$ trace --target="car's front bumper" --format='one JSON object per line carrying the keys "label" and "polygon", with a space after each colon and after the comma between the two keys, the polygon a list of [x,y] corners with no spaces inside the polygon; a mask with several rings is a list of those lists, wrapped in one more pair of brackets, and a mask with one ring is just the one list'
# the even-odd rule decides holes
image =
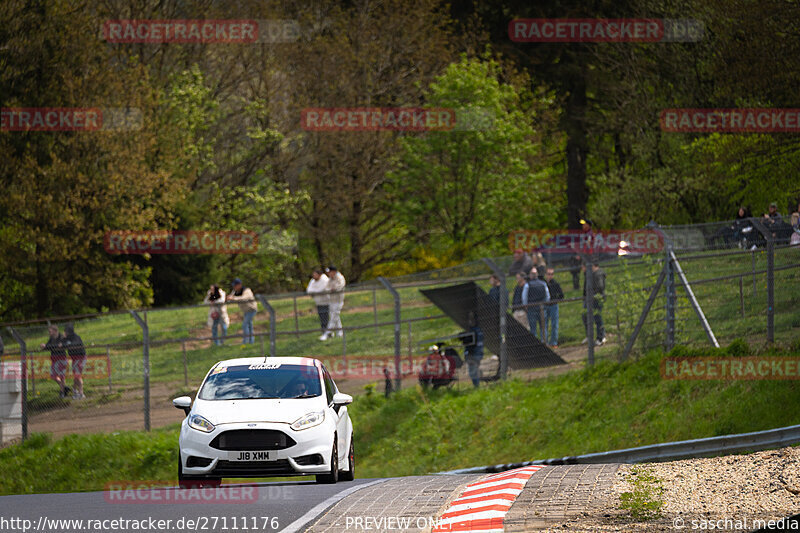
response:
{"label": "car's front bumper", "polygon": [[[230,477],[262,477],[304,475],[330,472],[334,430],[326,419],[321,425],[299,431],[292,430],[288,424],[276,423],[238,423],[217,425],[212,432],[206,433],[190,428],[185,420],[182,426],[179,440],[181,465],[184,475],[195,476]],[[222,432],[241,430],[262,430],[282,431],[296,443],[284,449],[274,450],[266,450],[266,455],[261,451],[220,450],[209,445]],[[312,460],[315,464],[303,464]],[[196,464],[207,463],[204,467]]]}

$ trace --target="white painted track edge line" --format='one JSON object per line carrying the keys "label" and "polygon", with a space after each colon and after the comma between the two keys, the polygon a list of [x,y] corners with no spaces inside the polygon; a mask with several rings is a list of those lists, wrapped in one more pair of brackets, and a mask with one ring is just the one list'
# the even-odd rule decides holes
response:
{"label": "white painted track edge line", "polygon": [[280,533],[295,533],[299,531],[317,517],[328,508],[334,505],[351,494],[361,489],[374,485],[388,481],[395,478],[380,479],[354,486],[335,494],[312,508],[299,518],[280,531]]}

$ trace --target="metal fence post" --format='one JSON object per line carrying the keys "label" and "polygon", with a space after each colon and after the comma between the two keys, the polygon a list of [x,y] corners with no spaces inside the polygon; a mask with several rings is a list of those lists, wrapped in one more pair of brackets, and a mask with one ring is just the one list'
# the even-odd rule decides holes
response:
{"label": "metal fence post", "polygon": [[376,334],[379,330],[378,323],[377,296],[377,288],[373,287],[372,291],[373,295],[373,314],[375,330]]}
{"label": "metal fence post", "polygon": [[149,328],[146,319],[146,313],[144,321],[135,310],[131,310],[130,313],[142,329],[143,337],[143,365],[144,407],[144,421],[145,431],[149,432],[151,428],[150,413],[150,385],[149,381],[150,375],[149,352]]}
{"label": "metal fence post", "polygon": [[584,301],[584,305],[586,314],[586,335],[588,348],[587,357],[587,362],[590,367],[594,364],[594,346],[595,348],[594,332],[593,295],[594,297],[593,280],[593,274],[591,269],[592,261],[585,261],[585,283],[586,293]]}
{"label": "metal fence post", "polygon": [[183,360],[184,374],[184,378],[185,386],[188,386],[188,366],[185,340],[181,340],[182,350]]}
{"label": "metal fence post", "polygon": [[500,353],[498,354],[500,362],[498,372],[500,379],[506,379],[508,366],[506,341],[507,331],[507,319],[508,295],[506,275],[494,262],[487,258],[483,258],[484,262],[500,280],[499,322],[500,336]]}
{"label": "metal fence post", "polygon": [[276,357],[276,316],[274,308],[269,304],[264,295],[259,294],[255,297],[268,311],[270,320],[270,357]]}
{"label": "metal fence post", "polygon": [[743,294],[743,276],[739,276],[739,295],[741,311],[741,317],[744,318],[745,316],[745,308]]}
{"label": "metal fence post", "polygon": [[[774,248],[775,240],[770,230],[759,220],[754,218],[752,221],[754,225],[766,239],[767,245],[767,340],[770,344],[774,342]],[[755,287],[755,278],[754,280],[754,289]]]}
{"label": "metal fence post", "polygon": [[106,345],[107,373],[108,371],[108,389],[110,394],[112,390],[112,372],[111,367],[110,350],[110,346]]}
{"label": "metal fence post", "polygon": [[672,350],[675,344],[675,312],[677,296],[676,295],[675,274],[671,256],[672,250],[671,244],[667,242],[666,249],[665,267],[666,271],[666,296],[665,315],[666,324],[665,347],[666,351]]}
{"label": "metal fence post", "polygon": [[395,371],[396,374],[394,391],[400,391],[402,381],[401,372],[400,354],[401,346],[401,313],[400,298],[399,294],[388,280],[382,277],[377,277],[380,282],[391,294],[394,300],[394,341]]}
{"label": "metal fence post", "polygon": [[297,301],[297,297],[296,293],[293,297],[294,318],[295,326],[295,334],[299,339],[299,323],[298,312]]}
{"label": "metal fence post", "polygon": [[10,325],[7,329],[20,347],[21,377],[21,423],[22,439],[23,443],[27,439],[28,435],[27,390],[27,348],[24,339]]}
{"label": "metal fence post", "polygon": [[657,297],[659,291],[665,279],[667,266],[665,262],[665,264],[661,271],[655,284],[652,289],[647,301],[632,334],[627,343],[622,356],[623,361],[627,359],[640,332],[651,308]]}

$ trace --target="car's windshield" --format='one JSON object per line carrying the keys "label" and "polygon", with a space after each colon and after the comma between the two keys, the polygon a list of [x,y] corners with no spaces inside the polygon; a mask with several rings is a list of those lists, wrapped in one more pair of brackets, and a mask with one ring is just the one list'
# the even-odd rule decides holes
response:
{"label": "car's windshield", "polygon": [[319,372],[316,367],[304,365],[276,364],[272,363],[258,363],[250,365],[220,366],[216,367],[207,378],[200,391],[198,397],[205,400],[267,399],[272,398],[287,399],[316,397],[321,395]]}

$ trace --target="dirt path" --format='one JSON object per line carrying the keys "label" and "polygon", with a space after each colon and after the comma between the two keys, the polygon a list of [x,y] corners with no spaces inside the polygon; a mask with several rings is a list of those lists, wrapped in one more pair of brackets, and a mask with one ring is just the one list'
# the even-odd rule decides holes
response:
{"label": "dirt path", "polygon": [[[41,432],[50,433],[55,437],[76,433],[105,433],[124,430],[144,430],[143,393],[141,389],[129,389],[119,391],[103,400],[90,398],[83,402],[70,401],[60,407],[29,415],[29,433]],[[151,428],[157,428],[181,422],[184,416],[182,412],[172,406],[172,399],[185,389],[181,382],[173,383],[156,383],[151,386],[150,405]],[[569,364],[537,369],[509,371],[511,377],[528,380],[563,374],[584,367],[586,352],[585,346],[557,348],[557,353]],[[337,384],[343,392],[356,396],[366,394],[365,385],[376,382],[376,394],[383,394],[383,379],[359,380],[338,379]],[[491,357],[486,357],[481,365],[483,376],[496,374],[498,361]],[[459,370],[457,387],[470,387],[466,364]],[[403,387],[416,386],[416,375],[410,375],[403,378]]]}

